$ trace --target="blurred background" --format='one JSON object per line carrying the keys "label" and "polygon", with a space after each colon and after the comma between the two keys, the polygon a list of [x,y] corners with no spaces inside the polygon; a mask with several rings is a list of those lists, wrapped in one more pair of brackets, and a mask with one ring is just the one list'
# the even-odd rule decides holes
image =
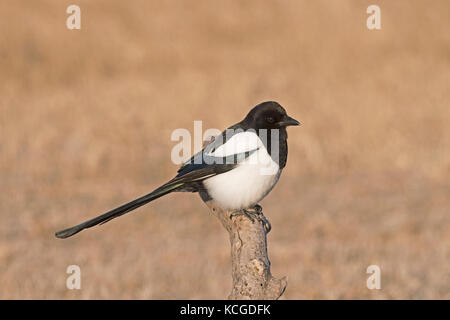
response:
{"label": "blurred background", "polygon": [[[256,1],[190,1],[14,1],[0,1],[0,299],[226,299],[232,286],[228,234],[195,194],[172,194],[119,219],[64,240],[54,238],[54,232],[93,217],[144,194],[171,178],[178,167],[169,160],[175,143],[169,139],[173,129],[186,128],[193,132],[193,120],[203,120],[203,128],[224,128],[241,120],[252,106],[266,100],[276,100],[304,125],[289,129],[289,162],[275,190],[261,203],[274,228],[267,237],[273,276],[288,276],[288,287],[282,299],[450,299],[450,90],[450,1],[436,0]],[[381,7],[382,30],[372,32],[366,28],[366,8],[373,3]],[[79,264],[82,276],[82,290],[66,290],[66,267]],[[381,290],[366,289],[366,268],[373,263],[381,267]],[[81,7],[81,30],[66,29],[67,7],[73,3]]]}

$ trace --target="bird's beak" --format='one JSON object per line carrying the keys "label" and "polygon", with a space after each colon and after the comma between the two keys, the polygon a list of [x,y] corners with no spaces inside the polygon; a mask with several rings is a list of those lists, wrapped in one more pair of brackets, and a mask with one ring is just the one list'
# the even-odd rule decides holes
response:
{"label": "bird's beak", "polygon": [[296,126],[300,125],[300,122],[288,116],[287,115],[286,119],[282,120],[283,121],[278,122],[278,124],[280,127],[287,126]]}

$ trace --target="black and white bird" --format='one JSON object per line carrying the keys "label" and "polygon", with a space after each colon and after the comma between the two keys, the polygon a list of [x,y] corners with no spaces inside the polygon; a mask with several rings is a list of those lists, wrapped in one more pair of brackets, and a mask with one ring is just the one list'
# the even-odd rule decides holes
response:
{"label": "black and white bird", "polygon": [[214,140],[182,165],[175,177],[150,193],[90,220],[56,233],[57,238],[67,238],[87,228],[107,222],[172,192],[201,192],[213,200],[223,209],[246,215],[250,218],[248,209],[259,207],[258,203],[269,193],[277,182],[283,169],[286,165],[288,149],[286,127],[299,125],[298,121],[288,116],[284,108],[276,102],[271,101],[261,103],[253,108],[242,121],[230,127],[214,138]]}

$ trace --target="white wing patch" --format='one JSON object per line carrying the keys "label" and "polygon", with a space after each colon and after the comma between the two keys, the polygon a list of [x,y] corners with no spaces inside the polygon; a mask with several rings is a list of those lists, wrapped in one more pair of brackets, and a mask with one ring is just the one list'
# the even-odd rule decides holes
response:
{"label": "white wing patch", "polygon": [[[234,135],[225,143],[221,145],[216,149],[211,152],[207,153],[208,156],[220,157],[224,157],[256,150],[263,146],[263,143],[259,137],[255,132],[249,131],[245,131]],[[222,138],[221,136],[215,138]]]}

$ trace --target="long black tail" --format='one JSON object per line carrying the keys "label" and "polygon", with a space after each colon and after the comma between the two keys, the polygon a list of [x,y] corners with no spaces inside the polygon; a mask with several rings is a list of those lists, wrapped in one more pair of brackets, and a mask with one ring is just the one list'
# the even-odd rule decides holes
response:
{"label": "long black tail", "polygon": [[177,188],[184,184],[182,183],[170,184],[168,183],[158,188],[152,192],[146,195],[112,210],[105,213],[97,217],[67,229],[62,230],[55,233],[56,238],[67,238],[85,229],[96,225],[105,223],[111,220],[127,213],[131,211],[173,191]]}

